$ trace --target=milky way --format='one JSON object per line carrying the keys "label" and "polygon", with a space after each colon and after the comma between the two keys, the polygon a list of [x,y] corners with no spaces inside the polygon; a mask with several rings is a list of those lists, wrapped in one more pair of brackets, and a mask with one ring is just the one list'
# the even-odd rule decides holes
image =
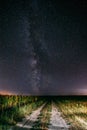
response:
{"label": "milky way", "polygon": [[9,0],[8,1],[0,4],[0,8],[1,12],[0,17],[0,71],[0,91],[8,91],[14,93],[20,94],[45,95],[71,94],[84,94],[84,90],[86,90],[87,86],[87,28],[87,3],[83,0],[82,2],[71,0],[73,1],[59,2],[56,0],[27,0],[25,1],[21,0],[17,1]]}

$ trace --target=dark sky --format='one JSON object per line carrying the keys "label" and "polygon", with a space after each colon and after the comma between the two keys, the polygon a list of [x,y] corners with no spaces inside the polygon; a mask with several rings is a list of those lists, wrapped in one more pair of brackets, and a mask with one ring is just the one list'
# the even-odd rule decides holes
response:
{"label": "dark sky", "polygon": [[0,3],[0,92],[6,91],[18,94],[45,95],[56,95],[63,94],[61,95],[83,94],[87,94],[87,0],[65,0],[67,1],[59,0],[61,1],[55,0],[10,0],[4,1],[6,0],[1,0]]}

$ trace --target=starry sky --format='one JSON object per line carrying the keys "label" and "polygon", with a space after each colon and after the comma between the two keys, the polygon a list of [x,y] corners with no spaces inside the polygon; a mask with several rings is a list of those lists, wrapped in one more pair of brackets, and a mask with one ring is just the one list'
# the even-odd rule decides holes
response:
{"label": "starry sky", "polygon": [[0,92],[7,92],[15,94],[43,95],[74,95],[87,94],[87,0],[72,0],[71,1],[67,0],[66,1],[60,0],[11,0],[4,1],[6,0],[1,0],[0,3]]}

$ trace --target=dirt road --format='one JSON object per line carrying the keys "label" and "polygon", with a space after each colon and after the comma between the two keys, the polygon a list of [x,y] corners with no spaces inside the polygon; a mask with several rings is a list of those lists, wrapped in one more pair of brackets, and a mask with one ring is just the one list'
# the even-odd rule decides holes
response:
{"label": "dirt road", "polygon": [[[69,127],[63,118],[62,118],[61,114],[58,110],[55,104],[52,102],[52,108],[50,120],[48,127],[48,130],[68,130],[69,128]],[[33,126],[36,121],[37,121],[41,111],[45,105],[44,103],[41,107],[36,110],[32,112],[32,114],[23,119],[23,121],[18,123],[15,127],[14,127],[9,130],[30,130]]]}

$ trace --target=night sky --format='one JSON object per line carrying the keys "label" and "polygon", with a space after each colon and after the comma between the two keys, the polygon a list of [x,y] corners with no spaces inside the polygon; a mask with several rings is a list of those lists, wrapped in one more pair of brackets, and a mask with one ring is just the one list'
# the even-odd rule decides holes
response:
{"label": "night sky", "polygon": [[16,94],[42,95],[70,95],[87,94],[87,1],[85,0],[39,0],[1,0],[0,3],[0,92],[6,92]]}

